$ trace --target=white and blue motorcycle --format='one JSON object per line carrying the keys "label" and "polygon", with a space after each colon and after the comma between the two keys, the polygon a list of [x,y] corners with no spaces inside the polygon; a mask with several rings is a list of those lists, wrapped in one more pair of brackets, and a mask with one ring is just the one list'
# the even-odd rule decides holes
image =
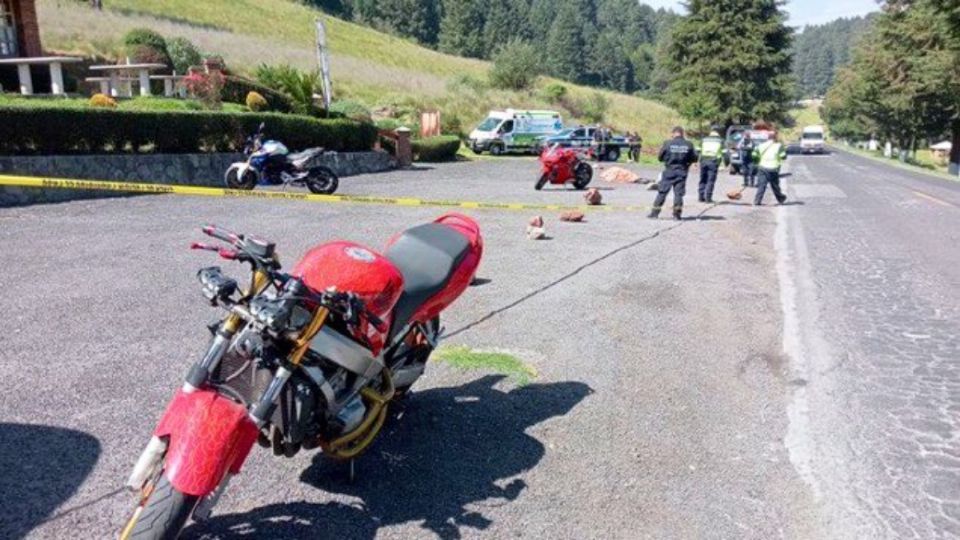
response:
{"label": "white and blue motorcycle", "polygon": [[246,161],[231,164],[225,174],[225,185],[231,189],[253,190],[257,185],[281,185],[285,187],[291,185],[306,186],[313,194],[333,194],[339,186],[339,180],[335,172],[328,167],[320,165],[310,165],[325,152],[322,148],[312,148],[296,153],[290,153],[289,149],[279,141],[263,140],[264,124],[260,124],[257,132],[247,139],[243,152],[247,157]]}

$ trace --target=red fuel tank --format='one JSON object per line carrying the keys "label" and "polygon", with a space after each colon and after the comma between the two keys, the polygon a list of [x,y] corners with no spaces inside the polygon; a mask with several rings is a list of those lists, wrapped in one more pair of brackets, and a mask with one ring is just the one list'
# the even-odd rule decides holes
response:
{"label": "red fuel tank", "polygon": [[[359,244],[343,241],[337,241],[316,246],[307,252],[291,271],[292,275],[300,279],[315,292],[322,292],[334,286],[337,291],[355,293],[365,302],[366,306],[389,326],[393,309],[403,291],[403,276],[393,263],[381,255]],[[364,324],[361,333],[371,345],[374,355],[378,354],[384,345],[386,334],[378,331],[372,325]]]}

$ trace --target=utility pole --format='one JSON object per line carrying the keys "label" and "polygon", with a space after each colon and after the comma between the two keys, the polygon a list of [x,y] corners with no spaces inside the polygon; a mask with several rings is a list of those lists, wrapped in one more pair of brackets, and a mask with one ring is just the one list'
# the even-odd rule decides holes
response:
{"label": "utility pole", "polygon": [[332,85],[330,75],[329,55],[326,43],[326,32],[325,25],[321,17],[316,19],[317,49],[318,63],[321,75],[324,107],[325,111],[329,112],[330,106],[332,99]]}

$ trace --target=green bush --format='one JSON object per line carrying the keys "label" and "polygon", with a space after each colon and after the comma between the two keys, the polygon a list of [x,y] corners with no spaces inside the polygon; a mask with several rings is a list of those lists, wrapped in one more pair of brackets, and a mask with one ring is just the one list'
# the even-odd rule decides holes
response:
{"label": "green bush", "polygon": [[442,135],[423,139],[417,139],[412,141],[412,148],[415,161],[432,162],[451,161],[455,159],[461,144],[459,137],[448,135]]}
{"label": "green bush", "polygon": [[589,97],[578,103],[578,108],[580,109],[582,117],[589,122],[594,123],[599,123],[603,121],[610,104],[609,99],[601,93],[597,92],[593,92]]}
{"label": "green bush", "polygon": [[191,66],[199,66],[202,62],[203,58],[199,50],[190,40],[181,37],[177,37],[167,41],[167,50],[174,70],[180,74],[186,74]]}
{"label": "green bush", "polygon": [[103,109],[0,107],[0,154],[40,154],[135,153],[139,152],[172,153],[216,152],[239,151],[246,136],[255,131],[260,122],[266,123],[266,137],[280,140],[293,149],[317,146],[339,151],[359,151],[372,149],[378,130],[371,124],[345,120],[320,120],[305,116],[269,113],[251,113],[200,111],[135,111]]}
{"label": "green bush", "polygon": [[509,90],[523,90],[531,86],[541,72],[542,64],[541,55],[535,46],[527,42],[517,39],[511,39],[495,53],[492,59],[493,63],[489,73],[489,78],[492,85],[497,88]]}
{"label": "green bush", "polygon": [[245,104],[246,96],[251,92],[255,92],[264,97],[268,105],[268,110],[279,112],[290,112],[293,108],[292,103],[289,97],[259,83],[253,80],[238,76],[232,75],[226,75],[221,95],[224,102]]}
{"label": "green bush", "polygon": [[316,112],[313,95],[322,93],[322,87],[319,71],[315,70],[307,72],[286,64],[274,66],[262,64],[256,68],[256,78],[263,85],[290,97],[294,112],[301,114],[312,114]]}
{"label": "green bush", "polygon": [[557,83],[550,83],[543,88],[541,92],[543,98],[550,103],[559,103],[567,96],[567,88],[563,84]]}
{"label": "green bush", "polygon": [[143,62],[158,62],[170,65],[171,63],[166,41],[160,34],[150,29],[144,28],[136,28],[127,32],[123,38],[123,42],[126,54],[130,56],[132,61]]}

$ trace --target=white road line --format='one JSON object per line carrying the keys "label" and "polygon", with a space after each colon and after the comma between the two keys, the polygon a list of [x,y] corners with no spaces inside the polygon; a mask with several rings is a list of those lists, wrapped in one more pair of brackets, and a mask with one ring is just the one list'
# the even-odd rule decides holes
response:
{"label": "white road line", "polygon": [[[791,270],[798,263],[791,256],[788,228],[788,209],[782,207],[777,213],[777,221],[774,242],[776,253],[776,267],[780,285],[780,296],[783,314],[783,352],[788,357],[791,373],[791,380],[809,380],[809,369],[803,352],[799,316],[797,306],[797,289]],[[800,476],[812,489],[815,497],[819,500],[823,494],[812,468],[812,459],[813,451],[809,423],[809,405],[806,393],[806,385],[801,385],[794,388],[787,409],[789,423],[784,441],[791,462]]]}

